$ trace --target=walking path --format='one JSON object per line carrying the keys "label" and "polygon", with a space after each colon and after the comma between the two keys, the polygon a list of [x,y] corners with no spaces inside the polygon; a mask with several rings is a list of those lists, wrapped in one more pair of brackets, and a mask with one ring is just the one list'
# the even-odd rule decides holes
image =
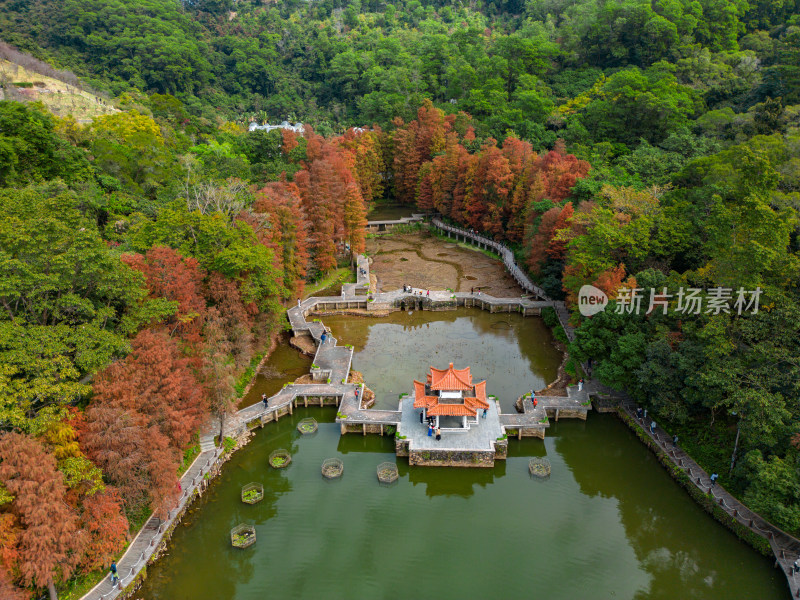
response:
{"label": "walking path", "polygon": [[[316,308],[362,308],[368,310],[395,306],[398,300],[421,301],[420,290],[409,292],[397,291],[372,295],[372,302],[364,295],[369,284],[369,265],[366,257],[358,256],[357,282],[343,286],[343,297],[311,297],[289,309],[286,314],[295,335],[309,334],[318,346],[311,371],[316,383],[287,385],[265,403],[260,402],[240,410],[225,423],[224,435],[241,435],[255,420],[262,423],[292,412],[292,406],[302,401],[305,405],[333,399],[338,408],[337,422],[389,425],[397,426],[401,423],[402,411],[368,410],[363,405],[364,384],[346,383],[352,360],[353,348],[337,346],[337,339],[329,334],[320,320],[307,321],[306,316]],[[113,587],[108,575],[80,600],[113,600],[144,568],[183,509],[203,483],[205,476],[224,455],[214,445],[214,433],[208,428],[200,438],[201,453],[181,478],[181,495],[177,505],[163,521],[151,516],[117,564],[120,582]],[[674,464],[685,470],[696,487],[714,498],[718,505],[745,527],[768,539],[779,564],[786,575],[793,597],[800,597],[800,579],[792,571],[792,564],[800,552],[800,541],[772,525],[743,505],[719,485],[712,487],[708,475],[679,448],[671,448],[671,438],[658,427],[652,436]],[[524,314],[526,309],[553,306],[569,339],[574,339],[574,332],[568,323],[568,313],[563,303],[550,300],[514,263],[513,254],[503,245],[471,232],[446,225],[436,218],[431,223],[451,235],[456,234],[500,253],[507,267],[523,288],[533,293],[543,300],[495,298],[481,294],[434,292],[424,296],[425,302],[450,302],[454,299],[477,302],[483,307],[515,308]],[[607,394],[610,389],[590,379],[579,392],[576,386],[567,386],[567,397],[541,396],[535,409],[529,400],[522,402],[523,414],[496,414],[500,425],[517,428],[546,427],[545,421],[548,415],[558,416],[560,411],[587,411],[591,409],[590,394]],[[621,406],[635,420],[635,406],[625,399]]]}
{"label": "walking path", "polygon": [[685,452],[678,446],[673,446],[671,436],[660,427],[656,427],[654,432],[650,431],[651,418],[640,420],[636,414],[636,404],[628,399],[620,404],[626,414],[639,424],[644,432],[650,436],[671,462],[685,472],[694,487],[714,500],[717,505],[740,524],[758,535],[767,539],[776,558],[776,566],[780,566],[786,577],[793,598],[800,598],[800,573],[793,573],[793,563],[800,555],[800,541],[789,534],[776,527],[748,508],[728,492],[719,484],[712,484],[709,475]]}
{"label": "walking path", "polygon": [[378,220],[368,221],[366,227],[366,231],[381,231],[390,229],[396,225],[401,225],[422,222],[425,216],[424,214],[413,214],[409,217],[403,217],[399,219],[391,220]]}
{"label": "walking path", "polygon": [[[108,575],[86,594],[82,600],[111,600],[117,597],[135,578],[148,563],[152,556],[158,549],[166,532],[176,523],[176,519],[204,480],[205,476],[222,456],[220,450],[214,447],[212,435],[211,442],[211,450],[202,451],[181,478],[181,493],[177,506],[169,512],[166,519],[162,520],[154,516],[148,520],[128,547],[125,553],[116,564],[120,581],[115,585],[111,584],[110,574]],[[202,446],[207,446],[208,440],[201,439]]]}
{"label": "walking path", "polygon": [[574,328],[569,325],[569,313],[564,302],[551,300],[542,289],[534,284],[527,275],[517,264],[513,252],[506,246],[487,237],[471,231],[446,224],[438,218],[432,218],[430,222],[432,226],[447,233],[448,237],[455,236],[457,241],[460,235],[465,242],[469,241],[481,248],[494,250],[502,259],[509,273],[524,290],[547,302],[548,306],[553,306],[569,341],[574,341]]}

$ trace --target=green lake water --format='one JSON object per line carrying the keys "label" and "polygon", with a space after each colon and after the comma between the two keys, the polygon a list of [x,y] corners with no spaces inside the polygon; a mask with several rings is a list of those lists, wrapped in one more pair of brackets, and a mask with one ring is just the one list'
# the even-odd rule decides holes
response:
{"label": "green lake water", "polygon": [[[590,414],[588,420],[552,423],[545,440],[510,440],[509,459],[490,469],[409,468],[407,459],[394,457],[392,438],[339,433],[334,408],[303,408],[258,432],[248,446],[236,454],[176,530],[168,554],[148,569],[148,581],[135,597],[145,600],[261,600],[266,598],[361,599],[427,598],[668,599],[783,599],[788,589],[780,572],[707,515],[670,478],[647,449],[614,416]],[[354,368],[362,371],[383,405],[396,404],[398,391],[408,391],[411,377],[423,378],[429,365],[471,365],[475,378],[489,378],[489,392],[498,395],[506,411],[518,393],[553,378],[560,357],[540,344],[549,334],[537,319],[476,312],[396,314],[387,319],[324,318],[342,344],[355,344]],[[276,352],[266,366],[289,381],[311,361]],[[258,542],[247,550],[231,548],[229,529],[242,522],[255,524]],[[547,481],[531,479],[526,468],[530,456],[547,456],[553,468]],[[240,502],[240,487],[255,480],[265,485],[265,500],[251,507]],[[319,474],[322,461],[338,456],[346,468],[342,479],[327,481]],[[397,462],[400,481],[384,487],[375,478],[378,463]],[[294,458],[288,469],[274,470],[267,465],[268,453],[277,448],[289,448]],[[303,437],[294,427],[306,415],[321,422],[317,433]],[[255,387],[271,385],[275,377],[262,377]],[[285,366],[269,365],[274,360],[289,361]]]}
{"label": "green lake water", "polygon": [[396,220],[406,217],[410,217],[416,211],[415,207],[407,205],[383,204],[373,206],[367,215],[367,219],[371,221]]}

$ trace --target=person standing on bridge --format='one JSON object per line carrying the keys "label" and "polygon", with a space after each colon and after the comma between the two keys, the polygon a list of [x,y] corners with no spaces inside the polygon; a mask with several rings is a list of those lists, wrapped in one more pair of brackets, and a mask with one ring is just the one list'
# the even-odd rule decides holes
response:
{"label": "person standing on bridge", "polygon": [[579,392],[582,391],[583,387],[583,379],[581,378],[578,383],[578,390]]}
{"label": "person standing on bridge", "polygon": [[297,306],[300,307],[301,307],[301,299],[299,298],[297,298]]}
{"label": "person standing on bridge", "polygon": [[795,573],[800,572],[800,557],[797,557],[799,558],[795,560],[793,564],[793,573]]}
{"label": "person standing on bridge", "polygon": [[656,422],[651,420],[650,429],[651,434],[654,434],[656,429]]}
{"label": "person standing on bridge", "polygon": [[264,392],[261,399],[265,410],[268,408],[268,399],[266,394]]}
{"label": "person standing on bridge", "polygon": [[711,483],[710,487],[714,487],[718,478],[718,475],[715,471],[710,477],[710,483]]}

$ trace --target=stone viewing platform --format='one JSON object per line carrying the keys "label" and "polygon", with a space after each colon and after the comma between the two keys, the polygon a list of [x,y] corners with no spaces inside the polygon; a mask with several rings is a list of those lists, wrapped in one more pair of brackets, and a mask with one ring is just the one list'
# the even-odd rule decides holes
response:
{"label": "stone viewing platform", "polygon": [[419,422],[422,409],[414,409],[414,398],[406,395],[400,402],[402,419],[395,442],[397,456],[408,456],[410,466],[493,467],[495,459],[505,459],[507,455],[507,442],[504,438],[504,431],[499,419],[499,410],[496,402],[490,402],[486,417],[479,416],[479,423],[467,429],[445,426],[450,424],[445,419],[457,419],[457,417],[445,417],[441,420],[442,440],[436,440],[435,436],[428,436],[428,424]]}
{"label": "stone viewing platform", "polygon": [[[506,459],[507,437],[544,437],[550,418],[585,418],[591,407],[588,385],[580,393],[575,386],[569,387],[567,397],[547,396],[537,397],[538,404],[535,410],[529,401],[518,400],[521,413],[503,414],[494,398],[488,397],[487,418],[470,416],[473,427],[456,426],[453,415],[439,415],[443,438],[439,442],[427,436],[427,428],[419,423],[420,408],[413,408],[414,396],[404,396],[397,410],[377,410],[368,408],[363,402],[364,384],[347,383],[354,351],[348,346],[340,346],[320,319],[310,318],[313,314],[354,310],[369,312],[424,310],[452,310],[463,307],[474,307],[493,312],[516,312],[526,316],[539,316],[543,307],[561,308],[536,288],[532,292],[545,299],[517,298],[498,298],[478,292],[455,292],[414,288],[378,293],[371,290],[369,258],[359,254],[356,259],[356,283],[344,284],[342,296],[310,297],[287,310],[287,316],[294,336],[308,336],[316,347],[311,372],[313,383],[288,385],[267,400],[239,410],[225,425],[225,435],[235,436],[289,414],[298,406],[334,406],[338,408],[336,420],[342,433],[396,435],[396,451],[399,456],[409,456],[409,464],[421,466],[436,465],[490,467],[498,459]],[[487,239],[486,244],[496,250],[497,243]],[[458,230],[460,235],[470,237],[475,234]]]}

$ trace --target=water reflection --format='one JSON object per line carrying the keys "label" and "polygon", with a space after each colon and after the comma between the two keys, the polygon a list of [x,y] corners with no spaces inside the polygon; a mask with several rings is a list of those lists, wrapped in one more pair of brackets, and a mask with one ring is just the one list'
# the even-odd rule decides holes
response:
{"label": "water reflection", "polygon": [[540,319],[512,314],[492,314],[476,309],[436,312],[393,313],[381,319],[332,316],[322,318],[339,340],[354,345],[353,368],[364,373],[367,383],[376,393],[376,408],[397,409],[399,394],[410,392],[412,379],[423,377],[431,365],[443,367],[453,361],[458,367],[471,366],[474,378],[488,380],[489,393],[497,396],[504,412],[512,412],[515,399],[528,388],[541,389],[555,379],[561,355],[552,345],[552,335]]}
{"label": "water reflection", "polygon": [[[616,436],[616,430],[625,427],[610,416],[591,415],[590,420],[582,425],[564,422],[554,438],[556,451],[574,477],[583,496],[614,499],[617,503],[620,521],[640,567],[649,574],[649,585],[635,594],[635,598],[675,598],[671,590],[676,580],[681,582],[684,598],[708,597],[719,583],[720,573],[724,573],[726,588],[734,590],[747,585],[747,575],[732,566],[748,564],[757,558],[751,549],[735,541],[735,536],[711,519],[699,514],[689,522],[683,517],[686,511],[695,514],[700,510],[689,497],[668,475],[649,452],[642,452],[642,446],[633,435]],[[775,584],[780,585],[779,571],[774,570]],[[614,443],[606,443],[613,435]],[[620,463],[628,466],[621,470]]]}
{"label": "water reflection", "polygon": [[435,467],[410,467],[407,461],[400,459],[398,463],[398,470],[401,478],[407,477],[409,482],[415,487],[420,485],[424,486],[426,496],[432,498],[437,496],[469,498],[474,495],[478,487],[483,489],[506,475],[506,461],[497,461],[494,468],[457,468]]}

